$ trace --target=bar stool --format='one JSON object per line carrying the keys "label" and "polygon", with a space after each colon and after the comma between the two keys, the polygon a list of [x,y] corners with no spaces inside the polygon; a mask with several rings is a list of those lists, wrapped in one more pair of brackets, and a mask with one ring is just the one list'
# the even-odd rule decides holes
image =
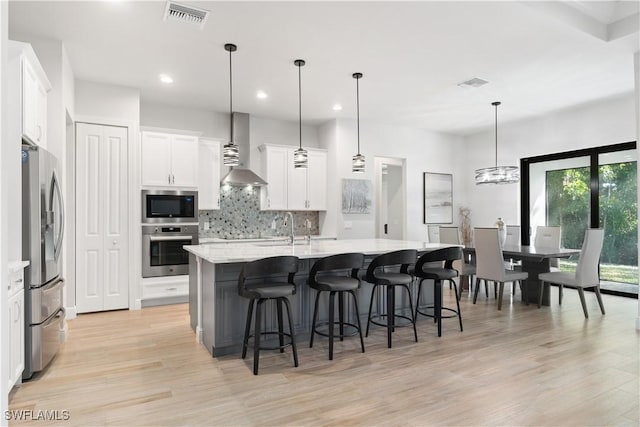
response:
{"label": "bar stool", "polygon": [[[317,291],[315,301],[309,347],[313,347],[314,334],[318,334],[329,338],[329,360],[333,360],[334,326],[335,314],[334,310],[336,293],[338,294],[339,312],[339,332],[338,336],[342,342],[345,336],[344,325],[354,328],[360,337],[361,347],[363,354],[365,350],[360,321],[357,298],[355,291],[360,288],[361,282],[358,276],[359,269],[364,265],[364,255],[360,253],[346,253],[326,257],[316,261],[312,267],[309,276],[309,286]],[[329,306],[328,333],[321,332],[316,328],[319,300],[322,292],[329,292]],[[344,293],[349,293],[352,297],[357,325],[344,321]],[[350,276],[321,274],[324,272],[351,269]]]}
{"label": "bar stool", "polygon": [[[298,270],[298,258],[294,256],[278,256],[261,259],[246,263],[241,270],[238,280],[238,292],[240,296],[250,299],[247,314],[243,343],[242,358],[246,357],[249,337],[254,337],[253,347],[254,351],[253,370],[254,375],[258,374],[260,350],[272,350],[279,349],[282,354],[285,347],[291,345],[294,359],[294,366],[298,367],[298,360],[292,321],[290,303],[287,297],[296,294],[296,286],[293,279],[295,274]],[[278,331],[262,331],[262,305],[269,300],[275,300],[277,308]],[[261,335],[278,335],[280,345],[273,347],[265,347],[260,345]],[[289,333],[283,332],[283,318],[282,307],[283,303],[286,307],[289,326]],[[256,300],[254,333],[250,335],[253,311]],[[274,276],[288,274],[287,282],[278,281]],[[286,344],[284,337],[289,338]]]}
{"label": "bar stool", "polygon": [[[417,250],[400,250],[380,255],[373,259],[369,265],[366,274],[366,281],[374,285],[372,290],[366,332],[365,336],[368,336],[370,323],[380,326],[386,326],[387,330],[388,349],[392,347],[392,334],[396,326],[408,326],[408,324],[400,325],[395,325],[395,319],[400,318],[408,320],[413,326],[415,341],[418,342],[418,338],[413,311],[411,290],[409,286],[413,281],[413,277],[407,272],[409,265],[415,263],[417,256]],[[386,288],[386,313],[378,314],[378,318],[386,317],[386,324],[372,320],[372,310],[374,298],[378,286],[382,286]],[[409,301],[411,317],[395,313],[395,288],[398,286],[406,290],[409,297]],[[396,267],[400,265],[400,272],[389,272],[385,270],[389,267]]]}
{"label": "bar stool", "polygon": [[[461,247],[450,247],[435,250],[426,253],[421,256],[416,263],[415,268],[414,275],[420,279],[415,311],[415,318],[417,319],[418,314],[429,317],[433,317],[437,324],[438,336],[441,337],[441,318],[447,318],[458,317],[460,327],[460,331],[463,331],[462,319],[459,301],[459,295],[455,281],[453,279],[458,276],[458,271],[453,268],[453,261],[463,259],[463,252]],[[434,305],[425,307],[428,309],[433,309],[433,314],[422,311],[419,309],[421,294],[422,282],[427,279],[434,280]],[[454,309],[442,306],[442,280],[448,280],[454,289],[455,293],[457,309]],[[440,263],[438,267],[425,266],[425,264],[436,262]],[[442,316],[442,310],[447,310],[454,314]]]}

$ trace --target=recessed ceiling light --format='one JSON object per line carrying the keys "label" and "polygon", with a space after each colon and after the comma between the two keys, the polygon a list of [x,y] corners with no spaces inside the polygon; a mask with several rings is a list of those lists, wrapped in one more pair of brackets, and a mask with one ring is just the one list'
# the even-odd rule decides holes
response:
{"label": "recessed ceiling light", "polygon": [[263,91],[259,90],[256,94],[256,97],[259,99],[265,99],[269,96]]}
{"label": "recessed ceiling light", "polygon": [[159,78],[162,83],[169,84],[173,83],[173,78],[166,74],[161,74],[160,73]]}
{"label": "recessed ceiling light", "polygon": [[336,111],[340,111],[344,108],[339,104],[335,104],[333,107],[333,110]]}

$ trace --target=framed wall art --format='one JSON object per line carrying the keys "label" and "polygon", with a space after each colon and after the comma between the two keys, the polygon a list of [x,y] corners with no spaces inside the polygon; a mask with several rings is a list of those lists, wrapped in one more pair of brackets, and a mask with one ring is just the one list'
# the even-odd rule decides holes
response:
{"label": "framed wall art", "polygon": [[424,224],[444,224],[453,223],[453,178],[452,174],[433,173],[424,172],[423,175]]}
{"label": "framed wall art", "polygon": [[372,198],[372,185],[371,180],[355,179],[342,179],[342,212],[346,214],[368,214],[371,212]]}

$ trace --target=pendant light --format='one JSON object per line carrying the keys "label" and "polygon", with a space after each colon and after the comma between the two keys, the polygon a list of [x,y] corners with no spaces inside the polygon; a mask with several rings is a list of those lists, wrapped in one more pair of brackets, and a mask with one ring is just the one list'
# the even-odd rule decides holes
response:
{"label": "pendant light", "polygon": [[360,153],[360,143],[359,120],[359,80],[363,77],[363,73],[355,73],[351,75],[356,81],[357,107],[357,142],[358,150],[357,154],[352,157],[352,173],[364,173],[365,169],[365,156]]}
{"label": "pendant light", "polygon": [[497,166],[497,107],[502,103],[497,101],[490,104],[495,107],[495,166],[486,168],[478,169],[475,172],[475,185],[486,184],[507,184],[519,182],[519,168],[516,166]]}
{"label": "pendant light", "polygon": [[230,97],[229,95],[230,105],[229,113],[230,121],[230,138],[229,143],[224,145],[223,150],[223,164],[226,166],[239,166],[239,150],[238,145],[234,144],[233,125],[232,78],[232,52],[237,51],[237,45],[228,43],[224,45],[224,49],[229,52],[229,89]]}
{"label": "pendant light", "polygon": [[294,65],[298,67],[298,71],[299,101],[299,148],[294,151],[294,168],[298,169],[301,168],[308,168],[308,151],[302,148],[302,132],[301,109],[301,67],[305,65],[305,61],[301,59],[294,60]]}

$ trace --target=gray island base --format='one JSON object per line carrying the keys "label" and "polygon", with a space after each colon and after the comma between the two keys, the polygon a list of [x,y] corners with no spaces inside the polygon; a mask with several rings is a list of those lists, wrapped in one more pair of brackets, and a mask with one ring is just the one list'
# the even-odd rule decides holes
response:
{"label": "gray island base", "polygon": [[[422,253],[450,245],[410,241],[378,239],[355,239],[351,240],[325,240],[287,246],[280,244],[271,246],[265,242],[227,245],[202,245],[184,246],[190,254],[189,307],[191,327],[196,333],[196,338],[214,357],[239,352],[242,344],[247,312],[248,300],[239,296],[237,290],[237,279],[244,263],[271,256],[292,255],[299,257],[299,270],[295,278],[297,293],[290,299],[296,338],[301,342],[309,336],[312,317],[315,291],[307,286],[308,274],[315,260],[331,255],[350,252],[365,253],[365,266],[362,271],[363,275],[370,260],[379,254],[402,249],[415,249]],[[366,325],[372,286],[364,281],[358,292],[358,302],[362,325]],[[268,309],[264,320],[266,328],[276,329],[277,322],[275,310]],[[396,299],[396,309],[408,309],[409,305],[406,293],[398,292]],[[327,321],[328,297],[320,301],[319,322]],[[345,320],[353,322],[355,316],[352,304],[345,304]],[[386,303],[382,292],[374,303],[374,315]],[[423,302],[431,305],[433,292],[423,286]]]}

